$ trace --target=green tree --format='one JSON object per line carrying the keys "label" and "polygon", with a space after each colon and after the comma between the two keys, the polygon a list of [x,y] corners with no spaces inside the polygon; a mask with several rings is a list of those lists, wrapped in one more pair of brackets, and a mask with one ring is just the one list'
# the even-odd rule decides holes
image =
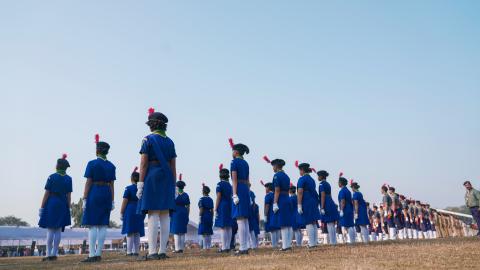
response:
{"label": "green tree", "polygon": [[8,216],[2,217],[0,217],[0,226],[31,226],[25,221],[23,221],[23,220],[12,215]]}
{"label": "green tree", "polygon": [[80,198],[78,202],[79,203],[71,203],[71,210],[72,208],[71,214],[74,222],[73,227],[80,227],[81,225],[82,218],[83,214],[83,199]]}

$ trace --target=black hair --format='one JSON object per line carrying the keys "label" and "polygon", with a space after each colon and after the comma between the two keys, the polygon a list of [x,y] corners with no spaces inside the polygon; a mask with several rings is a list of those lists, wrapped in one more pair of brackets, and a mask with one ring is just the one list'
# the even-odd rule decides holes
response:
{"label": "black hair", "polygon": [[107,142],[99,141],[100,142],[96,143],[96,149],[97,153],[101,154],[102,155],[107,155],[109,152],[110,146]]}
{"label": "black hair", "polygon": [[150,121],[146,124],[150,127],[151,132],[152,131],[158,130],[165,131],[167,130],[167,124],[162,122],[156,121]]}
{"label": "black hair", "polygon": [[230,173],[228,169],[224,168],[219,171],[219,178],[222,180],[229,180],[230,176]]}
{"label": "black hair", "polygon": [[181,189],[185,189],[183,188],[187,185],[186,184],[184,181],[180,180],[176,182],[176,186]]}
{"label": "black hair", "polygon": [[289,191],[295,193],[297,190],[298,189],[294,186],[291,186],[289,189]]}
{"label": "black hair", "polygon": [[136,183],[140,182],[139,181],[140,174],[138,172],[134,171],[131,175],[131,181],[135,182]]}
{"label": "black hair", "polygon": [[264,185],[266,189],[270,190],[268,191],[273,191],[274,187],[273,188],[273,183],[269,182],[270,183],[267,183]]}
{"label": "black hair", "polygon": [[393,192],[395,192],[395,188],[393,187],[389,187],[389,190]]}
{"label": "black hair", "polygon": [[310,164],[306,163],[302,163],[298,165],[299,170],[301,170],[305,172],[306,173],[311,173],[312,171],[311,167],[310,169]]}
{"label": "black hair", "polygon": [[381,188],[384,192],[388,191],[388,187],[384,185],[384,186],[381,187]]}
{"label": "black hair", "polygon": [[468,184],[472,185],[471,184],[471,182],[467,180],[467,182],[466,180],[463,184],[464,186]]}
{"label": "black hair", "polygon": [[326,179],[329,175],[329,173],[327,171],[323,170],[319,171],[318,170],[317,175],[320,177],[324,177]]}
{"label": "black hair", "polygon": [[70,168],[70,166],[69,162],[65,159],[63,158],[61,158],[57,160],[56,169],[59,170],[66,170],[69,166]]}
{"label": "black hair", "polygon": [[163,113],[157,112],[152,112],[148,117],[148,121],[145,123],[150,127],[151,131],[159,130],[164,131],[166,131],[167,127],[168,119]]}
{"label": "black hair", "polygon": [[342,177],[340,177],[339,179],[339,183],[343,186],[341,187],[346,186],[347,186],[348,182],[348,180],[346,178]]}
{"label": "black hair", "polygon": [[357,182],[353,182],[351,185],[352,188],[355,189],[359,189],[360,187],[360,186]]}
{"label": "black hair", "polygon": [[238,143],[240,144],[235,144],[232,148],[233,150],[238,151],[241,156],[243,156],[245,154],[249,154],[249,150],[248,146],[244,145],[246,144]]}
{"label": "black hair", "polygon": [[274,166],[276,166],[282,168],[286,165],[284,164],[286,164],[284,160],[280,159],[275,159],[271,161],[271,165]]}
{"label": "black hair", "polygon": [[209,187],[204,185],[202,188],[202,192],[203,194],[207,194],[207,196],[210,192],[210,188]]}

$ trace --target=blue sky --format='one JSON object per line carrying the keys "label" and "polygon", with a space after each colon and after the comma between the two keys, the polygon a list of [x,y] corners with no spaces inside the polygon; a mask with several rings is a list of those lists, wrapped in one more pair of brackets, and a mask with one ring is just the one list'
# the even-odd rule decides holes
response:
{"label": "blue sky", "polygon": [[[117,165],[117,207],[132,170],[139,162],[138,152],[142,138],[149,132],[145,122],[148,107],[152,106],[170,117],[168,134],[177,143],[178,170],[184,174],[193,205],[191,219],[197,221],[201,181],[214,188],[219,163],[229,164],[230,156],[227,139],[231,137],[248,145],[252,150],[247,159],[250,163],[253,188],[263,205],[263,190],[258,180],[268,181],[272,176],[271,167],[260,159],[264,155],[287,160],[286,170],[295,184],[299,176],[293,165],[296,159],[311,163],[315,168],[329,170],[335,193],[338,171],[358,181],[367,201],[380,201],[379,188],[384,181],[394,185],[399,192],[441,207],[463,204],[463,181],[469,179],[479,187],[480,135],[480,3],[476,1],[404,1],[396,3],[381,1],[138,1],[11,1],[0,4],[0,118],[2,122],[0,163],[1,199],[0,215],[15,214],[35,225],[46,178],[53,172],[56,159],[66,152],[73,167],[68,172],[74,179],[74,200],[81,198],[84,182],[83,173],[87,162],[94,157],[93,135],[97,133],[112,145],[109,159]],[[113,212],[113,219],[119,221],[119,209]]]}

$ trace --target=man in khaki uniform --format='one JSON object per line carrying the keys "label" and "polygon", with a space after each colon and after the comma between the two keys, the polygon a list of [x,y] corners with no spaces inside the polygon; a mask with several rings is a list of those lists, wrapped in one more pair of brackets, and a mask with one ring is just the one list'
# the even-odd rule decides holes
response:
{"label": "man in khaki uniform", "polygon": [[[475,221],[478,227],[479,225],[480,227],[480,214],[479,210],[480,202],[480,192],[472,187],[471,183],[470,181],[466,181],[465,180],[464,185],[466,189],[465,200],[466,205],[470,210]],[[480,236],[480,229],[477,234],[477,236]]]}

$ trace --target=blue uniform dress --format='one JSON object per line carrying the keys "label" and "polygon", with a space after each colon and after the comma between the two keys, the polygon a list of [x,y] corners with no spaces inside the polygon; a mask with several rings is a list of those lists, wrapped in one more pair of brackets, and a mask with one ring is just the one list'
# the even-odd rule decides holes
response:
{"label": "blue uniform dress", "polygon": [[67,175],[63,175],[56,173],[49,176],[44,189],[50,193],[48,197],[38,224],[42,228],[60,228],[64,229],[65,226],[71,225],[71,217],[67,197],[68,193],[72,193],[72,181],[71,177]]}
{"label": "blue uniform dress", "polygon": [[275,173],[273,180],[274,189],[280,188],[280,193],[278,198],[278,202],[277,202],[279,209],[273,216],[272,225],[276,227],[292,227],[292,218],[293,214],[290,202],[289,191],[290,179],[286,173],[282,171],[278,171],[280,172]]}
{"label": "blue uniform dress", "polygon": [[232,198],[232,188],[231,184],[227,181],[222,180],[217,184],[216,189],[216,194],[220,194],[221,198],[217,210],[217,214],[215,220],[215,227],[221,228],[232,227],[232,203],[233,205]]}
{"label": "blue uniform dress", "polygon": [[131,185],[127,186],[124,192],[123,198],[128,200],[126,207],[124,211],[122,229],[122,234],[130,234],[139,233],[142,238],[145,234],[144,224],[145,214],[137,214],[136,208],[137,210],[138,199],[136,195],[137,191],[137,187],[136,183]]}
{"label": "blue uniform dress", "polygon": [[357,201],[358,205],[358,219],[355,220],[355,225],[360,226],[364,225],[368,225],[370,224],[368,216],[367,206],[362,193],[357,191],[353,193],[352,199],[353,201]]}
{"label": "blue uniform dress", "polygon": [[255,202],[255,200],[256,196],[254,192],[250,190],[249,192],[250,198],[250,214],[248,219],[249,225],[249,230],[251,231],[255,231],[255,227],[259,227],[258,213],[259,213],[258,209],[258,205]]}
{"label": "blue uniform dress", "polygon": [[203,212],[200,217],[200,223],[198,229],[198,234],[201,235],[212,235],[213,233],[213,212],[214,204],[212,199],[208,196],[201,197],[198,204],[199,208],[203,208]]}
{"label": "blue uniform dress", "polygon": [[250,214],[250,199],[248,183],[249,179],[249,166],[247,162],[242,158],[235,158],[231,163],[230,173],[237,172],[237,181],[238,179],[237,188],[237,195],[239,199],[239,203],[233,206],[232,215],[233,218],[248,218]]}
{"label": "blue uniform dress", "polygon": [[294,230],[305,229],[305,224],[303,224],[301,216],[298,213],[298,199],[297,195],[293,195],[289,197],[292,211],[291,219],[292,221],[292,229]]}
{"label": "blue uniform dress", "polygon": [[341,204],[341,200],[345,200],[345,206],[343,209],[343,217],[340,217],[339,222],[340,220],[340,225],[343,227],[353,227],[354,225],[354,213],[353,208],[352,197],[351,193],[348,188],[344,186],[340,190],[338,196],[338,201],[340,206]]}
{"label": "blue uniform dress", "polygon": [[280,229],[280,227],[275,225],[273,222],[274,216],[273,210],[274,194],[273,192],[270,192],[265,195],[265,205],[269,204],[269,209],[267,215],[267,219],[265,222],[265,230],[266,232],[270,232],[275,231]]}
{"label": "blue uniform dress", "polygon": [[[326,181],[321,181],[319,185],[319,197],[320,203],[319,201],[320,207],[324,209],[325,213],[325,215],[321,215],[321,221],[325,223],[329,223],[333,222],[338,221],[339,217],[338,207],[334,202],[331,193],[331,188],[330,184]],[[321,193],[325,191],[325,205],[321,205]]]}
{"label": "blue uniform dress", "polygon": [[320,212],[318,208],[319,203],[318,199],[318,194],[316,190],[316,186],[315,181],[309,174],[305,174],[299,178],[297,185],[297,189],[303,189],[303,198],[301,203],[302,205],[303,214],[301,215],[302,223],[305,224],[309,224],[316,223],[320,218]]}
{"label": "blue uniform dress", "polygon": [[171,160],[177,157],[173,141],[168,137],[153,133],[143,139],[140,154],[148,154],[149,166],[144,181],[143,193],[138,205],[137,212],[141,212],[145,213],[151,210],[175,210],[175,180],[169,164]]}
{"label": "blue uniform dress", "polygon": [[190,200],[188,194],[184,192],[184,193],[178,195],[175,201],[176,206],[174,211],[171,213],[170,228],[170,234],[187,234],[187,226],[189,222],[189,218],[188,207],[190,204]]}
{"label": "blue uniform dress", "polygon": [[116,171],[115,166],[109,161],[98,157],[97,159],[90,161],[87,165],[84,177],[88,179],[92,179],[93,182],[86,199],[86,207],[82,219],[82,225],[89,226],[102,226],[109,225],[110,217],[110,213],[112,209],[112,195],[110,186],[104,184],[116,181],[115,171]]}

